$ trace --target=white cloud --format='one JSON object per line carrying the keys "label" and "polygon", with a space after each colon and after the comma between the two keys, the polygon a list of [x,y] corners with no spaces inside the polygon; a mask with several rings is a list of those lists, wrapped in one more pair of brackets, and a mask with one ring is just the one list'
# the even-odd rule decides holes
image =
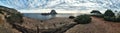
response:
{"label": "white cloud", "polygon": [[[79,11],[84,10],[91,10],[95,9],[99,10],[110,9],[116,9],[114,10],[119,9],[120,9],[120,0],[27,0],[29,1],[25,0],[5,0],[7,1],[0,0],[0,5],[4,5],[9,7],[12,6],[13,8],[20,9],[31,9],[29,10],[27,11],[29,11],[33,12],[31,11],[37,12],[42,10],[40,9],[60,9],[60,10],[63,9],[68,11],[71,10],[81,10]],[[41,10],[36,10],[36,8],[37,8]],[[26,11],[28,10],[22,10],[26,12]],[[60,11],[62,12],[64,10]],[[43,10],[45,11],[47,10]],[[32,10],[32,9],[33,9],[34,10]],[[21,10],[21,12],[22,12],[22,11]]]}

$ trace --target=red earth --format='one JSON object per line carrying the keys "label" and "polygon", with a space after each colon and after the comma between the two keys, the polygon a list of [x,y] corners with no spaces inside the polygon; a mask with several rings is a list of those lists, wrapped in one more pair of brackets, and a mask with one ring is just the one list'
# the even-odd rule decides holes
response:
{"label": "red earth", "polygon": [[79,24],[70,29],[65,32],[66,33],[120,33],[120,22],[112,22],[106,21],[102,18],[94,17],[90,17],[92,18],[92,22],[88,24]]}

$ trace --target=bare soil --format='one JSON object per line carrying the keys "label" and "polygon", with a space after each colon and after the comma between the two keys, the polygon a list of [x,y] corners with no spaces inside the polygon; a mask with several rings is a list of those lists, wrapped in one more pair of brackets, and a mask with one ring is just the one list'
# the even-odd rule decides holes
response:
{"label": "bare soil", "polygon": [[118,22],[113,22],[105,21],[104,19],[95,17],[90,17],[92,18],[92,22],[88,24],[79,24],[70,29],[65,32],[66,33],[120,33],[120,23],[119,22],[117,23]]}

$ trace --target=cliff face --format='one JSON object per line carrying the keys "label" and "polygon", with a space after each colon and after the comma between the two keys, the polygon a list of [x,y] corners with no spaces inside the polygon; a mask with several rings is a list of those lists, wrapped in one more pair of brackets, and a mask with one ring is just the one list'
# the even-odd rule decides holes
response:
{"label": "cliff face", "polygon": [[[22,14],[16,10],[11,8],[5,7],[4,6],[0,6],[0,33],[15,33],[15,32],[12,32],[14,29],[13,29],[11,24],[22,24],[22,21],[23,19],[22,19]],[[16,33],[17,33],[17,32]]]}
{"label": "cliff face", "polygon": [[22,14],[19,14],[21,13],[16,10],[11,8],[3,7],[5,6],[0,6],[0,11],[3,16],[4,14],[5,19],[10,23],[22,23]]}
{"label": "cliff face", "polygon": [[3,7],[5,6],[0,6],[0,14],[3,15],[4,19],[5,19],[10,23],[22,23],[22,14],[16,10],[11,8]]}

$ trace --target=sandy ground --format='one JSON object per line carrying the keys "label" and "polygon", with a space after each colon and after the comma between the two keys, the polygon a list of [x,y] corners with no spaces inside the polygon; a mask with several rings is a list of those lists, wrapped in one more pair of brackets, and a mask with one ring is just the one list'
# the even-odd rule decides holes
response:
{"label": "sandy ground", "polygon": [[92,22],[88,24],[79,24],[75,26],[64,33],[120,33],[120,23],[115,22],[117,23],[113,22],[104,21],[102,18],[92,17]]}

